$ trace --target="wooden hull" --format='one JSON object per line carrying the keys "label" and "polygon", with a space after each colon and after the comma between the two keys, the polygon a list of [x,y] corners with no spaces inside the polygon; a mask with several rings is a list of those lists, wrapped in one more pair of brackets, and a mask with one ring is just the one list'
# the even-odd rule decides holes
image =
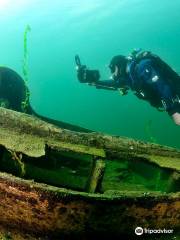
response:
{"label": "wooden hull", "polygon": [[[51,239],[59,239],[63,236],[83,237],[102,235],[119,236],[123,234],[134,235],[134,231],[137,226],[149,229],[172,229],[178,232],[180,211],[180,194],[179,190],[180,176],[180,151],[172,148],[125,138],[109,136],[97,133],[80,133],[61,129],[28,115],[0,108],[0,169],[21,177],[19,178],[6,173],[0,173],[0,224],[16,229],[20,232],[25,231],[38,236],[47,236]],[[35,181],[26,179],[34,179]]]}
{"label": "wooden hull", "polygon": [[82,192],[72,191],[65,189],[37,183],[21,179],[8,174],[0,173],[0,210],[1,214],[0,221],[1,224],[13,226],[14,228],[36,234],[41,237],[47,235],[54,239],[63,236],[86,236],[99,234],[106,235],[120,236],[121,234],[134,235],[134,231],[137,226],[153,229],[172,229],[176,232],[179,226],[180,204],[180,193],[169,194],[151,193],[145,194],[141,192],[111,192],[104,194],[90,194]]}

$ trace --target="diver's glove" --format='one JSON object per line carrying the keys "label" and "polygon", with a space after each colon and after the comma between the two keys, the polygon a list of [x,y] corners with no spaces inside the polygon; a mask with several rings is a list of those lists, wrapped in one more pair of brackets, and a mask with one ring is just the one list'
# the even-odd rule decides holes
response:
{"label": "diver's glove", "polygon": [[78,55],[76,55],[75,58],[76,65],[77,75],[78,80],[82,83],[87,83],[92,84],[92,85],[97,83],[100,78],[100,74],[98,70],[91,70],[87,69],[86,65],[81,65],[80,59]]}

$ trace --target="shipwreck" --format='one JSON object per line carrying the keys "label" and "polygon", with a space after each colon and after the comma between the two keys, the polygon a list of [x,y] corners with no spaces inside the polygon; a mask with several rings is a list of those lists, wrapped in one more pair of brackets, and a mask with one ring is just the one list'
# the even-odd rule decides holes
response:
{"label": "shipwreck", "polygon": [[148,143],[127,138],[105,135],[95,132],[84,133],[67,130],[48,123],[30,115],[6,109],[0,107],[0,217],[0,225],[13,228],[20,232],[25,232],[39,236],[48,236],[53,239],[57,239],[61,236],[85,236],[101,234],[119,236],[125,233],[134,236],[134,231],[137,226],[144,228],[170,228],[178,233],[180,217],[180,150],[156,144]]}

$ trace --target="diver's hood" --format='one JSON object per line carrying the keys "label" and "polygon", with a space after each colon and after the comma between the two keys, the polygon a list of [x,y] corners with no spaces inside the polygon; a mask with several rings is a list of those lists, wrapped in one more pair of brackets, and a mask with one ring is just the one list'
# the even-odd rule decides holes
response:
{"label": "diver's hood", "polygon": [[125,56],[121,55],[116,55],[118,56],[114,56],[111,61],[109,65],[109,67],[111,71],[111,73],[114,73],[115,69],[115,66],[119,67],[117,68],[122,70],[126,69],[127,62],[127,58]]}

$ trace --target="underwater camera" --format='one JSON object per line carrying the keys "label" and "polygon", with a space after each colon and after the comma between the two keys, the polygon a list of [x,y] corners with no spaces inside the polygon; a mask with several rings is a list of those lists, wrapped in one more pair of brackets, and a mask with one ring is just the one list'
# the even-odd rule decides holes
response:
{"label": "underwater camera", "polygon": [[80,59],[78,55],[75,56],[75,61],[76,65],[77,73],[78,80],[82,83],[95,83],[99,80],[100,76],[99,71],[97,70],[91,70],[87,69],[86,65],[82,65]]}

